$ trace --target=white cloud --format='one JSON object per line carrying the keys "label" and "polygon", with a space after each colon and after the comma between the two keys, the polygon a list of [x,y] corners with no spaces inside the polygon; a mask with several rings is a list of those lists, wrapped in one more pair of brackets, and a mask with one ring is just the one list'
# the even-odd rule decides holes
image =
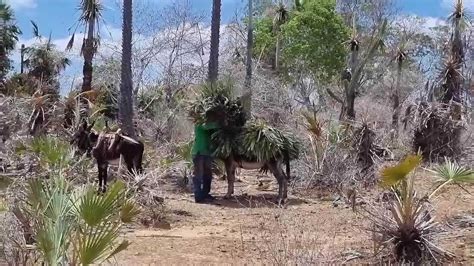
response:
{"label": "white cloud", "polygon": [[[442,0],[442,7],[447,9],[451,9],[453,7],[457,0]],[[469,12],[474,12],[474,0],[464,0],[464,5],[466,9],[468,9]]]}
{"label": "white cloud", "polygon": [[35,8],[37,7],[37,3],[36,0],[6,0],[6,3],[15,9],[26,8]]}
{"label": "white cloud", "polygon": [[434,17],[423,17],[424,21],[424,27],[429,28],[437,27],[438,26],[442,26],[446,25],[446,20],[440,18]]}

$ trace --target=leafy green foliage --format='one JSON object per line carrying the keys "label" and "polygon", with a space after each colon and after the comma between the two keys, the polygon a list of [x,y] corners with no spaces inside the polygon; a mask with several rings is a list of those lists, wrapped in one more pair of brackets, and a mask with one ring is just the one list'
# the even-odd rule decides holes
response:
{"label": "leafy green foliage", "polygon": [[338,75],[343,67],[346,53],[343,44],[348,35],[348,30],[344,24],[342,18],[337,13],[335,7],[335,1],[331,0],[304,1],[302,12],[295,12],[294,16],[282,27],[284,39],[283,54],[283,58],[289,68],[297,66],[302,62],[320,81],[330,81],[334,76]]}
{"label": "leafy green foliage", "polygon": [[305,68],[316,76],[320,81],[329,81],[334,77],[339,74],[344,64],[346,52],[343,44],[348,36],[348,30],[344,23],[342,18],[336,11],[336,4],[334,0],[314,0],[310,1],[304,1],[299,10],[294,10],[290,12],[288,20],[280,26],[278,31],[274,31],[274,25],[272,17],[264,17],[256,21],[255,32],[254,57],[273,58],[276,44],[278,39],[281,44],[282,67],[288,70]]}
{"label": "leafy green foliage", "polygon": [[255,52],[253,56],[260,59],[264,59],[266,61],[270,59],[275,50],[276,38],[273,32],[273,21],[271,17],[264,17],[256,21],[255,26],[255,34],[253,51]]}
{"label": "leafy green foliage", "polygon": [[2,20],[2,31],[0,34],[0,55],[3,55],[0,59],[0,82],[3,82],[3,80],[8,71],[11,67],[11,61],[6,57],[9,53],[15,49],[15,46],[18,40],[18,37],[21,33],[20,29],[15,25],[14,20],[14,15],[12,10],[9,5],[0,2],[0,20]]}
{"label": "leafy green foliage", "polygon": [[54,170],[61,169],[67,166],[72,164],[74,161],[73,152],[70,148],[69,144],[63,141],[53,137],[38,137],[33,140],[29,149],[36,154],[39,158],[41,165],[48,170]]}

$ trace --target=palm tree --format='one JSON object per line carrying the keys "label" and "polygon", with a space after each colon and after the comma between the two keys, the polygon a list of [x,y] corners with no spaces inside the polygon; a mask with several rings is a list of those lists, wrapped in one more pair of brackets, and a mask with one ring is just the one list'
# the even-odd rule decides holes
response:
{"label": "palm tree", "polygon": [[208,79],[211,83],[216,81],[218,77],[218,69],[219,47],[220,32],[221,6],[221,0],[213,0],[212,16],[211,23],[211,42],[210,53],[209,64]]}
{"label": "palm tree", "polygon": [[124,0],[123,13],[122,38],[122,57],[120,94],[119,117],[122,129],[130,136],[134,138],[135,134],[133,124],[133,108],[132,91],[133,87],[131,66],[132,54],[132,0]]}
{"label": "palm tree", "polygon": [[280,1],[280,2],[276,9],[275,16],[273,20],[273,28],[274,34],[276,37],[275,51],[274,64],[274,69],[278,71],[279,64],[279,60],[281,36],[281,26],[287,22],[289,18],[289,13],[287,9],[284,4]]}
{"label": "palm tree", "polygon": [[[463,81],[464,81],[461,70],[465,55],[462,37],[462,31],[465,25],[465,10],[463,0],[456,0],[454,9],[449,18],[452,24],[452,32],[450,43],[450,54],[446,60],[443,74],[444,78],[442,86],[444,93],[441,101],[448,104],[451,100],[457,103],[461,103]],[[460,119],[459,110],[456,110],[457,114],[455,116]]]}
{"label": "palm tree", "polygon": [[[102,17],[102,13],[103,7],[99,0],[81,0],[80,7],[81,13],[76,30],[78,26],[83,26],[87,35],[83,40],[81,52],[84,58],[83,73],[83,81],[81,91],[84,92],[91,90],[93,74],[93,67],[92,63],[94,55],[96,52],[99,45],[100,38],[99,31],[99,24]],[[72,49],[74,42],[75,34],[74,32],[67,46],[67,50]]]}
{"label": "palm tree", "polygon": [[253,35],[253,0],[249,0],[248,5],[248,24],[247,45],[246,72],[245,87],[244,85],[245,90],[242,99],[244,110],[249,118],[251,113],[251,106],[252,90],[251,86],[252,76],[252,57]]}
{"label": "palm tree", "polygon": [[7,56],[15,47],[18,37],[21,33],[20,29],[14,24],[14,17],[12,9],[7,4],[0,3],[0,58],[0,85],[4,80],[5,76],[10,67],[10,61]]}
{"label": "palm tree", "polygon": [[23,62],[28,71],[28,75],[49,84],[55,81],[59,74],[70,64],[70,60],[57,50],[55,45],[51,41],[51,36],[44,42],[41,35],[40,36],[37,24],[32,21],[34,35],[39,41],[39,43],[29,47],[24,48],[24,53],[26,58]]}
{"label": "palm tree", "polygon": [[391,136],[392,140],[398,137],[398,122],[400,110],[400,86],[404,61],[406,60],[407,54],[404,48],[403,42],[398,48],[397,46],[397,51],[395,57],[396,64],[397,68],[397,72],[395,88],[392,93],[393,106],[392,125],[392,132]]}

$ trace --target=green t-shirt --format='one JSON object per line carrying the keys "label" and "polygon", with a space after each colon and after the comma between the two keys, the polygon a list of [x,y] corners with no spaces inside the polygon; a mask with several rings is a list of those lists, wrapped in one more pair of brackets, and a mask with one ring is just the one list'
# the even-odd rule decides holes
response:
{"label": "green t-shirt", "polygon": [[201,155],[211,155],[211,130],[219,128],[217,127],[219,126],[215,123],[206,123],[202,124],[199,124],[195,125],[194,130],[195,137],[194,142],[194,144],[192,148],[192,155],[194,156],[198,154]]}

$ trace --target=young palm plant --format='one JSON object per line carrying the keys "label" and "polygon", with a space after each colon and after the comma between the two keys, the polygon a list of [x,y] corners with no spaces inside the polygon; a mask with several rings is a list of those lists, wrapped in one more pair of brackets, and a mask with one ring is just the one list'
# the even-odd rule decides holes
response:
{"label": "young palm plant", "polygon": [[433,232],[433,228],[436,224],[433,217],[430,214],[427,208],[427,197],[418,197],[415,189],[414,176],[414,170],[421,164],[422,158],[420,155],[410,155],[397,165],[391,167],[387,167],[382,170],[382,176],[381,185],[392,190],[396,199],[389,206],[389,213],[380,210],[375,212],[367,210],[369,219],[374,223],[373,233],[380,236],[382,249],[392,245],[394,254],[398,261],[414,263],[419,263],[427,259],[436,261],[440,257],[448,255],[449,254],[432,243]]}
{"label": "young palm plant", "polygon": [[28,226],[25,228],[30,228],[34,248],[40,255],[42,261],[49,265],[88,265],[105,261],[124,249],[130,244],[126,241],[118,241],[120,228],[126,223],[130,223],[134,217],[138,214],[138,210],[134,203],[129,199],[125,185],[121,182],[117,182],[103,195],[98,195],[92,187],[74,188],[60,172],[54,179],[46,180],[34,179],[29,181],[25,199],[20,208],[16,208],[16,213],[22,213],[23,217],[27,217]]}
{"label": "young palm plant", "polygon": [[445,163],[437,167],[433,170],[428,170],[434,174],[438,179],[438,184],[436,188],[429,196],[429,198],[434,197],[437,193],[441,191],[442,188],[450,184],[454,184],[464,189],[461,185],[461,183],[474,183],[474,170],[461,166],[454,162],[452,162],[445,157]]}
{"label": "young palm plant", "polygon": [[54,138],[36,138],[28,149],[34,152],[38,157],[42,166],[49,171],[49,179],[34,178],[28,181],[25,191],[25,195],[21,199],[20,203],[12,208],[12,212],[22,225],[25,241],[40,259],[37,263],[43,263],[49,265],[86,265],[102,263],[124,249],[130,244],[126,241],[118,241],[119,233],[124,224],[130,223],[139,212],[137,205],[132,200],[124,182],[116,181],[104,195],[98,195],[93,185],[75,186],[69,180],[68,171],[73,163],[74,157],[67,143],[58,140]]}

